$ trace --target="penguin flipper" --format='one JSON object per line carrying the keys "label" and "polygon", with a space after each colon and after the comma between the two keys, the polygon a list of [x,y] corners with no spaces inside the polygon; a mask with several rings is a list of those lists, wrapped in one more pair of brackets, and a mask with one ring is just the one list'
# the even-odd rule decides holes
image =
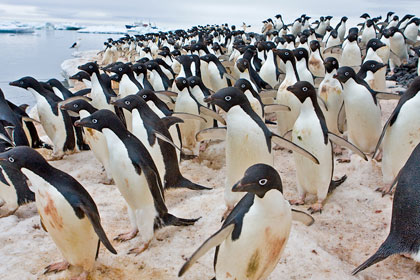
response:
{"label": "penguin flipper", "polygon": [[270,89],[266,90],[262,90],[259,94],[261,98],[276,98],[277,94],[277,90],[273,89]]}
{"label": "penguin flipper", "polygon": [[384,100],[399,100],[401,97],[401,95],[387,92],[376,92],[376,98]]}
{"label": "penguin flipper", "polygon": [[264,113],[273,113],[278,112],[291,111],[290,107],[282,104],[269,104],[264,106]]}
{"label": "penguin flipper", "polygon": [[226,125],[226,122],[224,118],[217,113],[212,110],[207,108],[201,105],[199,109],[200,115],[205,115],[214,119],[218,121],[224,125]]}
{"label": "penguin flipper", "polygon": [[235,225],[236,224],[232,223],[225,226],[224,226],[205,241],[193,254],[184,264],[180,270],[177,277],[181,277],[196,261],[211,249],[219,245],[233,232]]}
{"label": "penguin flipper", "polygon": [[305,212],[294,209],[292,209],[292,220],[301,222],[307,226],[311,226],[315,221],[315,219],[309,214],[305,213]]}
{"label": "penguin flipper", "polygon": [[161,119],[163,123],[164,123],[166,128],[168,129],[173,125],[178,123],[182,123],[185,121],[180,118],[178,118],[174,116],[167,116],[162,118]]}
{"label": "penguin flipper", "polygon": [[345,112],[345,108],[344,103],[343,103],[340,109],[337,119],[337,126],[340,133],[344,133],[345,129],[346,116]]}
{"label": "penguin flipper", "polygon": [[321,103],[324,107],[327,112],[328,110],[328,109],[327,105],[323,99],[319,96],[317,96],[318,103]]}
{"label": "penguin flipper", "polygon": [[328,136],[330,140],[338,145],[345,147],[351,150],[362,158],[366,161],[368,161],[368,160],[365,154],[358,148],[354,145],[343,138],[331,132],[328,132]]}
{"label": "penguin flipper", "polygon": [[270,134],[272,134],[271,139],[274,143],[279,145],[287,149],[291,150],[300,154],[306,157],[312,161],[317,164],[319,164],[319,160],[312,154],[306,150],[292,142],[284,138],[273,133]]}
{"label": "penguin flipper", "polygon": [[84,204],[80,205],[79,206],[79,207],[89,219],[94,229],[100,240],[109,251],[114,254],[117,254],[117,251],[115,250],[110,242],[107,237],[104,231],[100,222],[100,217],[98,212],[97,209],[94,209],[88,205]]}
{"label": "penguin flipper", "polygon": [[28,122],[32,122],[36,123],[41,124],[41,122],[35,119],[31,118],[27,116],[22,116],[22,120]]}
{"label": "penguin flipper", "polygon": [[74,96],[85,96],[85,95],[90,93],[91,91],[91,89],[89,88],[85,88],[73,93]]}
{"label": "penguin flipper", "polygon": [[225,140],[227,131],[226,127],[213,127],[215,128],[210,128],[204,129],[200,131],[196,134],[196,140],[199,142],[210,140]]}
{"label": "penguin flipper", "polygon": [[175,144],[172,140],[161,133],[155,130],[153,131],[156,137],[157,138],[170,144],[171,145],[175,148],[182,152],[182,149]]}
{"label": "penguin flipper", "polygon": [[187,113],[176,112],[171,115],[172,117],[176,117],[184,121],[187,120],[198,120],[203,122],[207,122],[208,121],[204,118],[198,115]]}
{"label": "penguin flipper", "polygon": [[13,148],[15,145],[13,141],[12,141],[8,135],[1,133],[0,134],[0,140],[2,140],[6,142],[12,146]]}

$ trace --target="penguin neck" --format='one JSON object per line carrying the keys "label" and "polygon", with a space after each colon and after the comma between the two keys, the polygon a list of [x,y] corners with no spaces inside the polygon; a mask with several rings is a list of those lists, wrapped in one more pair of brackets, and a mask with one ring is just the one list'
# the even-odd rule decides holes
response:
{"label": "penguin neck", "polygon": [[55,94],[56,95],[63,100],[65,99],[63,94],[57,87],[53,87],[53,90]]}
{"label": "penguin neck", "polygon": [[326,70],[324,79],[327,80],[327,79],[329,80],[334,79],[333,77],[336,73],[337,75],[337,69],[333,68],[331,71],[332,72],[329,72]]}
{"label": "penguin neck", "polygon": [[285,79],[291,79],[295,82],[292,83],[299,81],[299,77],[297,71],[296,66],[292,64],[292,62],[288,60],[285,64],[286,70],[286,75]]}
{"label": "penguin neck", "polygon": [[254,206],[258,208],[259,211],[263,210],[264,216],[270,216],[272,215],[277,217],[279,211],[283,212],[284,211],[290,210],[290,205],[284,198],[280,190],[278,189],[272,189],[268,191],[267,191],[261,199],[258,195],[255,195],[254,202]]}

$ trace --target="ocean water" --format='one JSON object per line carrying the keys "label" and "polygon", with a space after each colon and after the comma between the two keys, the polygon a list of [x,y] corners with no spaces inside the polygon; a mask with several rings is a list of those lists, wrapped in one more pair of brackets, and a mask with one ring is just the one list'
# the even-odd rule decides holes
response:
{"label": "ocean water", "polygon": [[9,86],[9,82],[13,81],[25,76],[32,76],[37,79],[42,81],[46,81],[51,78],[56,78],[63,81],[60,64],[65,60],[72,58],[75,50],[69,48],[79,37],[81,40],[79,51],[92,50],[99,50],[103,48],[103,43],[107,38],[111,37],[115,39],[123,36],[119,34],[103,34],[77,33],[76,31],[54,30],[38,30],[31,34],[10,34],[0,33],[0,87],[5,94],[6,98],[16,104],[27,104],[32,105],[36,102],[31,93],[23,89],[15,87]]}

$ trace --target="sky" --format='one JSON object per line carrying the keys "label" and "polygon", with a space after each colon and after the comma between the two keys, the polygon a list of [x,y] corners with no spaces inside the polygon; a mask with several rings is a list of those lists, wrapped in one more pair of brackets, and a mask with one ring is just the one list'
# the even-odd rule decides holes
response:
{"label": "sky", "polygon": [[13,20],[24,21],[78,22],[87,24],[106,23],[124,24],[139,20],[155,22],[159,26],[178,28],[184,28],[199,24],[226,23],[240,25],[244,21],[248,24],[261,26],[261,21],[280,13],[286,22],[291,22],[303,13],[316,17],[328,15],[336,16],[332,22],[337,22],[344,14],[350,18],[358,18],[362,13],[367,12],[372,16],[380,15],[385,16],[387,12],[391,10],[401,16],[420,10],[420,0],[347,0],[343,1],[307,0],[289,0],[285,1],[273,0],[243,0],[239,1],[233,0],[209,0],[205,1],[197,0],[100,0],[70,0],[66,1],[60,0],[0,0],[0,21]]}

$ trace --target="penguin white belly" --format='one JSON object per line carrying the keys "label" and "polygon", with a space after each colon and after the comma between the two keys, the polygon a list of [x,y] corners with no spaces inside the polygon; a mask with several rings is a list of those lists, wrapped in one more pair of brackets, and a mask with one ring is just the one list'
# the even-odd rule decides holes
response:
{"label": "penguin white belly", "polygon": [[137,109],[132,111],[133,119],[133,133],[144,145],[149,152],[159,172],[160,177],[162,182],[164,182],[165,167],[162,154],[158,142],[157,137],[153,146],[149,145],[148,136],[145,126]]}
{"label": "penguin white belly", "polygon": [[[295,162],[298,185],[299,194],[306,193],[316,194],[319,200],[324,200],[326,197],[332,176],[333,167],[332,148],[330,141],[328,139],[326,145],[324,141],[324,137],[319,120],[312,106],[310,99],[308,98],[303,104],[301,113],[295,123],[292,134],[292,141],[297,145],[303,148],[315,156],[319,160],[319,164],[316,164],[305,157],[297,153],[293,153]],[[310,103],[311,108],[305,110],[303,107],[307,105],[306,102]]]}
{"label": "penguin white belly", "polygon": [[251,107],[257,114],[263,121],[264,119],[264,118],[261,104],[258,99],[255,98],[249,90],[246,90],[244,94],[245,94],[247,98],[250,103]]}
{"label": "penguin white belly", "polygon": [[258,125],[248,114],[246,114],[240,106],[234,106],[228,111],[226,121],[227,125],[226,148],[226,173],[225,196],[225,201],[228,208],[231,208],[243,197],[244,193],[235,193],[231,191],[232,186],[240,179],[242,178],[247,168],[256,163],[264,163],[269,165],[273,165],[274,158],[272,153],[268,149],[266,139],[262,129]]}
{"label": "penguin white belly", "polygon": [[[119,98],[123,98],[129,95],[135,94],[139,91],[138,87],[134,84],[126,74],[124,74],[121,79],[120,83],[119,84]],[[123,111],[127,127],[127,128],[131,133],[132,131],[132,118],[131,114],[132,113],[127,110],[123,109]]]}
{"label": "penguin white belly", "polygon": [[[90,128],[83,128],[85,137],[86,137],[86,141],[93,153],[97,160],[104,166],[106,174],[108,179],[112,179],[112,175],[109,164],[109,153],[107,144],[105,136],[100,132]],[[82,119],[90,116],[90,113],[84,110],[80,110],[80,118]]]}
{"label": "penguin white belly", "polygon": [[341,58],[340,61],[340,67],[345,66],[354,67],[358,67],[360,66],[362,61],[361,58],[361,52],[356,42],[348,42],[344,48],[342,52]]}
{"label": "penguin white belly", "polygon": [[373,153],[381,133],[381,113],[379,104],[375,105],[372,97],[369,91],[363,86],[359,85],[351,79],[346,83],[352,83],[349,85],[345,84],[344,93],[344,101],[346,113],[348,136],[348,140],[365,153]]}
{"label": "penguin white belly", "polygon": [[215,63],[214,62],[210,62],[208,65],[209,74],[211,82],[211,89],[216,92],[217,91],[228,86],[228,85],[227,81],[225,77],[221,77],[218,69]]}
{"label": "penguin white belly", "polygon": [[4,212],[8,213],[12,212],[18,208],[19,207],[18,203],[18,199],[17,195],[16,190],[13,185],[6,172],[0,167],[0,171],[4,176],[9,185],[7,185],[0,181],[0,199],[4,201],[5,205],[0,208],[3,209],[8,209]]}
{"label": "penguin white belly", "polygon": [[36,205],[43,224],[66,261],[68,261],[71,265],[83,267],[84,271],[90,271],[93,267],[98,246],[99,239],[95,232],[93,227],[86,215],[81,220],[76,216],[75,211],[66,199],[55,187],[33,172],[23,167],[22,171],[32,183],[31,189],[35,192]]}
{"label": "penguin white belly", "polygon": [[215,270],[217,279],[247,279],[251,280],[262,279],[266,279],[275,268],[286,245],[289,237],[292,220],[290,206],[278,190],[271,190],[261,199],[256,196],[254,202],[249,211],[244,218],[240,235],[238,239],[232,241],[231,235],[221,244],[219,248]]}
{"label": "penguin white belly", "polygon": [[277,112],[278,133],[282,136],[287,132],[292,129],[295,122],[300,112],[301,103],[297,97],[291,92],[287,90],[287,87],[293,85],[296,81],[296,79],[286,78],[279,87],[277,94],[276,103],[285,105],[290,107],[291,111],[285,112]]}
{"label": "penguin white belly", "polygon": [[395,33],[394,37],[390,37],[390,47],[391,51],[398,57],[394,57],[396,56],[390,58],[396,66],[400,66],[403,62],[408,60],[408,55],[407,48],[404,37],[399,33]]}
{"label": "penguin white belly", "polygon": [[312,74],[308,69],[306,65],[306,61],[304,60],[300,60],[302,61],[298,61],[296,64],[297,71],[299,74],[300,81],[306,81],[314,85],[314,80]]}
{"label": "penguin white belly", "polygon": [[154,69],[151,73],[150,81],[155,91],[165,90],[162,79],[158,72],[155,70]]}
{"label": "penguin white belly", "polygon": [[325,73],[325,69],[323,60],[320,55],[318,49],[316,52],[312,52],[309,58],[308,65],[308,67],[312,74],[317,77],[324,77]]}
{"label": "penguin white belly", "polygon": [[382,37],[380,41],[387,45],[386,46],[379,48],[376,52],[381,59],[384,64],[388,64],[389,60],[390,52],[390,43],[388,38]]}
{"label": "penguin white belly", "polygon": [[372,26],[368,28],[365,28],[362,34],[361,43],[365,45],[367,45],[370,39],[376,38],[376,34],[375,30],[373,26]]}
{"label": "penguin white belly", "polygon": [[[182,142],[182,147],[191,151],[192,155],[198,155],[199,151],[199,147],[200,143],[196,141],[195,135],[199,131],[201,126],[201,122],[197,120],[185,120],[184,123],[180,123],[179,126],[181,132]],[[176,102],[174,111],[199,115],[198,109],[198,105],[196,103],[187,92],[183,92],[178,95]]]}
{"label": "penguin white belly", "polygon": [[113,111],[111,112],[115,112],[114,106],[110,105],[107,101],[105,95],[97,77],[95,73],[91,76],[92,87],[91,91],[90,96],[92,100],[91,102],[92,106],[93,106],[99,110],[102,109],[107,109]]}
{"label": "penguin white belly", "polygon": [[335,134],[339,135],[340,133],[338,129],[337,121],[339,112],[343,103],[342,88],[340,83],[337,79],[333,79],[329,73],[321,83],[318,90],[318,96],[323,99],[327,106],[328,111],[325,110],[324,106],[320,106],[325,118],[327,126],[329,131],[333,132]]}
{"label": "penguin white belly", "polygon": [[[204,95],[200,88],[201,87],[196,86],[195,87],[191,89],[191,93],[198,102],[199,103],[203,106],[207,108],[208,106],[209,105],[204,102]],[[213,118],[212,118],[208,116],[203,116],[206,120],[208,122],[201,122],[200,129],[204,129],[213,127]]]}
{"label": "penguin white belly", "polygon": [[382,170],[384,183],[391,184],[393,180],[404,165],[414,149],[420,142],[420,126],[418,122],[420,118],[420,112],[418,109],[420,106],[420,97],[417,92],[417,95],[404,103],[395,122],[388,128],[384,137],[383,147]]}
{"label": "penguin white belly", "polygon": [[272,55],[270,56],[272,57],[267,57],[267,59],[265,63],[262,66],[259,73],[260,77],[266,82],[273,88],[275,87],[275,86],[278,82],[276,75],[276,68]]}
{"label": "penguin white belly", "polygon": [[201,62],[200,65],[201,78],[203,83],[207,88],[211,88],[211,86],[212,86],[210,73],[208,67],[208,63],[204,61],[199,61]]}

